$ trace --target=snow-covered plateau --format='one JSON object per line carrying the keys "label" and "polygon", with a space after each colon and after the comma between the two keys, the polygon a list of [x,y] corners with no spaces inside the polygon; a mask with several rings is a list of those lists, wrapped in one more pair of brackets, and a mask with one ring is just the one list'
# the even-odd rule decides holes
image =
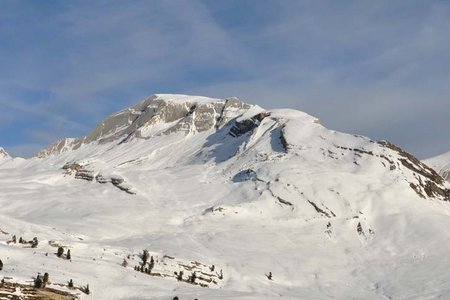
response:
{"label": "snow-covered plateau", "polygon": [[[450,186],[437,172],[390,142],[372,140],[366,137],[336,132],[321,125],[318,119],[300,111],[285,109],[267,110],[241,102],[238,98],[218,99],[179,95],[154,95],[133,106],[108,117],[84,137],[65,139],[46,148],[30,159],[12,158],[0,150],[0,258],[4,265],[0,273],[0,299],[25,299],[28,292],[47,300],[51,292],[67,292],[67,299],[172,299],[177,296],[180,300],[243,299],[450,299]],[[49,283],[40,291],[26,291],[26,286],[33,285],[38,273],[49,273]],[[59,246],[64,253],[57,257]],[[67,287],[71,279],[74,287]]]}

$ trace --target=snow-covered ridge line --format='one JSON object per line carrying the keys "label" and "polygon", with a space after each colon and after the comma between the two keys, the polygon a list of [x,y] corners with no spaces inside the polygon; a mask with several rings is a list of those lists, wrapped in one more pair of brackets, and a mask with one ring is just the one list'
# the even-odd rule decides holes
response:
{"label": "snow-covered ridge line", "polygon": [[438,172],[443,178],[450,182],[450,151],[447,152],[442,154],[435,157],[434,157],[424,160],[424,163],[428,165]]}
{"label": "snow-covered ridge line", "polygon": [[156,94],[153,96],[156,96],[158,100],[168,101],[178,103],[208,103],[221,102],[226,101],[223,99],[213,98],[202,96],[189,95],[179,94]]}

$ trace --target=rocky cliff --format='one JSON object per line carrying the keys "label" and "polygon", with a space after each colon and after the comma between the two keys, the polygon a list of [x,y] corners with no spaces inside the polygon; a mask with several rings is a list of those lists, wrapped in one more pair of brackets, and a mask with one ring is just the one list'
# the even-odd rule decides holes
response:
{"label": "rocky cliff", "polygon": [[149,97],[134,106],[121,111],[110,116],[97,125],[92,131],[82,138],[70,138],[61,140],[40,151],[36,156],[41,158],[79,148],[83,145],[95,142],[102,144],[111,142],[124,143],[134,138],[147,139],[157,135],[167,135],[172,133],[181,132],[185,134],[193,134],[203,132],[214,128],[219,129],[230,120],[240,115],[255,106],[243,103],[238,98],[217,99],[195,96],[163,94],[157,94]]}

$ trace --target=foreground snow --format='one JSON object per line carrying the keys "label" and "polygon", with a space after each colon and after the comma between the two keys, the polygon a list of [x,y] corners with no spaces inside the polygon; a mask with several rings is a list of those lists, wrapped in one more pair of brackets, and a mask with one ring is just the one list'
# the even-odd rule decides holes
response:
{"label": "foreground snow", "polygon": [[[238,104],[225,111],[212,110],[207,129],[196,115],[181,121],[165,120],[160,113],[149,119],[141,106],[139,118],[147,118],[130,132],[128,127],[140,121],[117,124],[117,115],[136,111],[128,110],[115,115],[101,124],[114,124],[109,131],[95,131],[97,141],[66,140],[64,145],[42,152],[41,157],[27,160],[9,158],[0,161],[0,233],[0,254],[4,267],[0,274],[19,282],[27,282],[39,272],[49,272],[52,283],[66,283],[70,278],[79,286],[90,285],[91,295],[78,294],[85,299],[171,299],[175,296],[185,299],[422,299],[450,298],[449,239],[450,207],[444,195],[429,193],[421,185],[435,176],[426,169],[413,171],[400,161],[409,161],[399,152],[369,139],[328,130],[319,124],[316,118],[295,110],[274,110],[247,133],[232,120],[243,122],[264,111],[260,108]],[[227,101],[174,95],[155,95],[157,100],[174,101],[179,105],[203,111]],[[145,248],[156,261],[153,272],[165,277],[148,275],[134,270]],[[204,287],[177,280],[174,273],[184,269],[184,280],[191,274],[190,268],[213,280]],[[29,240],[37,236],[40,244],[35,249],[7,243],[13,234]],[[57,258],[55,244],[71,249],[72,261]],[[226,122],[216,121],[219,114],[226,117]],[[436,187],[445,191],[445,184],[436,183]],[[120,266],[125,258],[129,267]],[[272,280],[266,278],[270,271],[273,275]]]}

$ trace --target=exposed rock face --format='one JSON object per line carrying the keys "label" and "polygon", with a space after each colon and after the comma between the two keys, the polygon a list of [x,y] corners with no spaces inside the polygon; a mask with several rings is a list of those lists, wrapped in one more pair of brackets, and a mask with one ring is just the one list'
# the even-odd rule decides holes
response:
{"label": "exposed rock face", "polygon": [[90,181],[95,181],[101,184],[110,183],[119,189],[126,192],[126,193],[134,195],[136,193],[131,186],[126,183],[125,179],[117,175],[107,176],[93,170],[89,169],[89,166],[85,165],[82,163],[75,162],[71,162],[64,165],[62,168],[65,172],[66,175],[74,175],[75,178]]}
{"label": "exposed rock face", "polygon": [[410,170],[414,172],[414,176],[416,177],[417,181],[416,183],[410,183],[411,188],[421,197],[425,198],[425,195],[429,197],[442,197],[442,199],[446,201],[450,201],[450,190],[444,187],[444,180],[437,172],[420,161],[412,155],[408,153],[399,147],[387,141],[379,141],[378,143],[383,146],[395,151],[399,154],[400,158],[398,160],[403,166]]}
{"label": "exposed rock face", "polygon": [[52,154],[55,154],[65,152],[71,150],[77,149],[81,145],[80,140],[81,139],[73,138],[67,138],[60,140],[52,144],[48,147],[40,151],[36,154],[36,157],[43,158],[48,156]]}
{"label": "exposed rock face", "polygon": [[251,108],[252,106],[241,102],[238,98],[216,99],[194,96],[178,95],[153,95],[134,106],[114,114],[101,122],[90,133],[84,137],[76,139],[72,138],[59,141],[39,152],[36,156],[41,158],[79,148],[80,146],[94,142],[102,144],[112,142],[123,143],[133,138],[145,139],[157,135],[164,135],[178,132],[191,133],[203,132],[214,128],[218,129],[234,118]]}
{"label": "exposed rock face", "polygon": [[236,121],[232,128],[230,130],[229,134],[234,137],[236,137],[244,134],[251,131],[257,127],[258,127],[262,120],[267,117],[270,116],[270,112],[261,112],[263,113],[259,113],[248,119],[245,119],[240,121]]}
{"label": "exposed rock face", "polygon": [[68,163],[64,165],[62,169],[65,170],[65,174],[71,175],[74,174],[76,179],[83,179],[88,181],[92,181],[94,180],[94,176],[93,172],[87,169],[81,164],[74,162],[76,163]]}

